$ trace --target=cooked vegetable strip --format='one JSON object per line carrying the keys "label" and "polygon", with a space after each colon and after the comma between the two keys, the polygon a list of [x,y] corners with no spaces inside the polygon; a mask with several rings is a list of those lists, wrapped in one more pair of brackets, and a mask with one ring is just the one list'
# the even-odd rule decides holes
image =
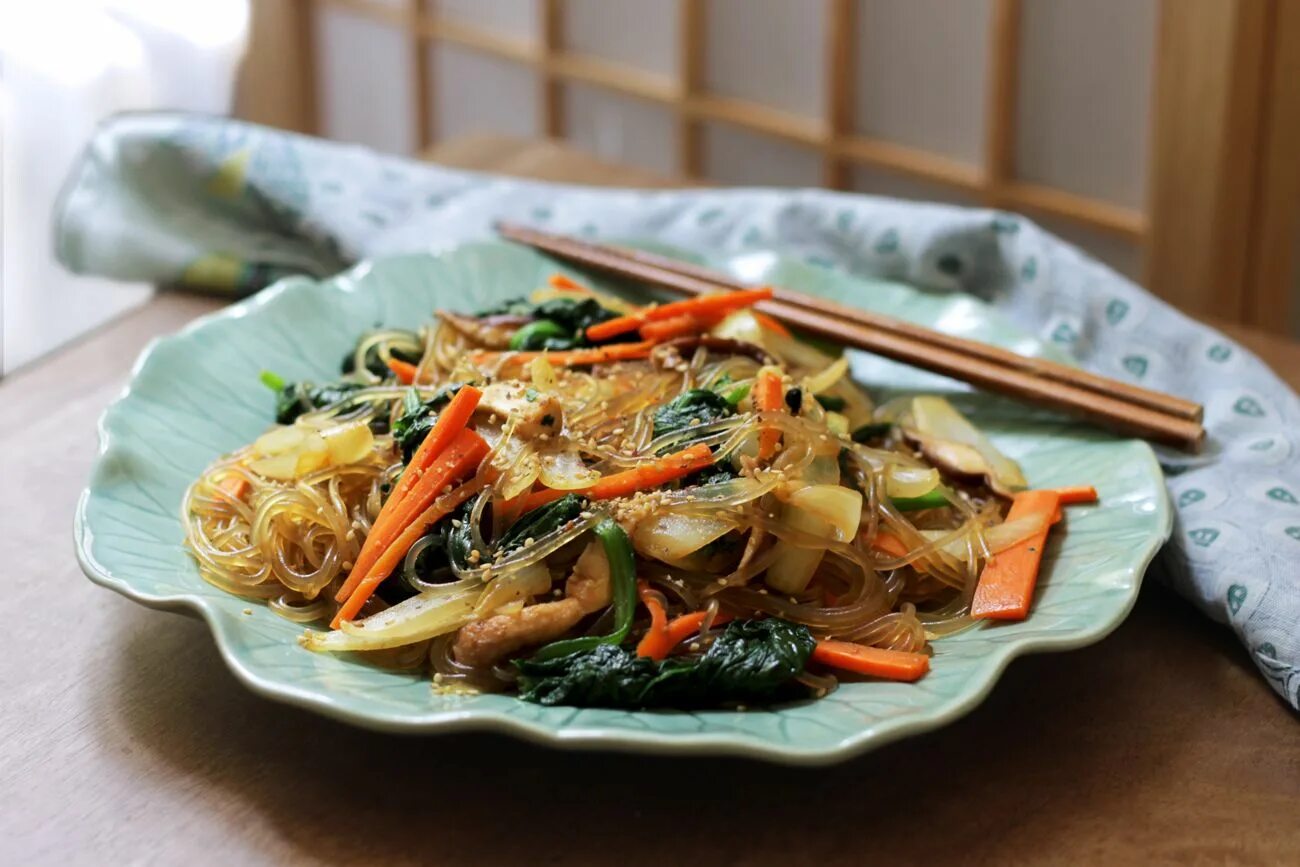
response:
{"label": "cooked vegetable strip", "polygon": [[548,279],[549,285],[554,288],[569,291],[590,295],[594,294],[591,289],[578,283],[565,275],[557,272],[551,275]]}
{"label": "cooked vegetable strip", "polygon": [[916,511],[925,509],[940,508],[950,506],[950,502],[940,490],[936,489],[919,496],[911,497],[890,497],[891,504],[900,511]]}
{"label": "cooked vegetable strip", "polygon": [[1059,499],[1061,505],[1091,504],[1098,502],[1098,495],[1094,486],[1074,486],[1054,489]]}
{"label": "cooked vegetable strip", "polygon": [[971,605],[971,616],[978,619],[1002,619],[1021,620],[1027,616],[1038,576],[1040,563],[1050,526],[1059,509],[1060,497],[1055,490],[1031,490],[1016,494],[1007,517],[1008,522],[1031,516],[1043,516],[1046,520],[1043,529],[992,557],[985,566],[980,576]]}
{"label": "cooked vegetable strip", "polygon": [[635,573],[636,565],[632,544],[625,531],[611,519],[605,517],[593,530],[601,542],[609,564],[614,614],[614,630],[605,636],[586,636],[554,642],[543,647],[531,658],[535,661],[542,661],[592,649],[603,644],[619,645],[623,642],[630,631],[636,605],[637,593]]}
{"label": "cooked vegetable strip", "polygon": [[[652,619],[652,628],[637,646],[637,655],[650,658],[657,661],[666,658],[681,642],[700,631],[708,612],[700,611],[688,613],[662,624],[658,630],[653,629],[654,609],[651,609]],[[717,626],[722,625],[731,620],[731,616],[720,612],[715,618],[712,625]]]}
{"label": "cooked vegetable strip", "polygon": [[402,384],[410,385],[415,382],[418,375],[418,366],[395,358],[391,358],[386,361],[387,366]]}
{"label": "cooked vegetable strip", "polygon": [[774,292],[769,286],[759,289],[710,294],[643,309],[637,313],[608,320],[589,327],[586,331],[587,338],[593,342],[602,342],[636,330],[646,323],[671,319],[687,314],[700,317],[712,316],[733,311],[771,298]]}
{"label": "cooked vegetable strip", "polygon": [[436,488],[430,488],[434,493],[418,505],[408,508],[407,501],[424,482],[435,459],[464,431],[482,395],[479,389],[467,385],[460,388],[439,416],[435,424],[403,473],[403,477],[378,514],[347,579],[335,597],[336,601],[342,602],[350,596],[389,541],[404,529],[404,525],[392,530],[390,525],[399,514],[413,516],[427,507],[436,494]]}
{"label": "cooked vegetable strip", "polygon": [[711,465],[714,458],[708,446],[697,444],[686,449],[633,468],[604,477],[589,488],[569,491],[546,489],[536,491],[526,496],[526,503],[523,511],[530,511],[568,494],[579,494],[595,500],[604,500],[627,496],[642,491],[654,489]]}
{"label": "cooked vegetable strip", "polygon": [[[781,411],[785,406],[784,391],[780,377],[774,371],[765,370],[760,373],[753,393],[756,407],[761,411]],[[759,445],[759,458],[764,461],[769,460],[774,456],[781,437],[780,432],[773,428],[765,428],[760,432]]]}
{"label": "cooked vegetable strip", "polygon": [[242,476],[228,476],[216,487],[225,495],[236,501],[243,501],[248,495],[251,489],[251,484],[247,479]]}
{"label": "cooked vegetable strip", "polygon": [[840,640],[820,639],[811,655],[812,661],[831,667],[869,676],[892,680],[911,682],[917,680],[929,670],[929,657],[925,654],[870,647]]}
{"label": "cooked vegetable strip", "polygon": [[872,548],[877,551],[895,557],[906,557],[910,550],[904,542],[892,533],[882,531],[877,533],[872,542]]}
{"label": "cooked vegetable strip", "polygon": [[783,337],[790,338],[793,336],[789,329],[779,320],[762,312],[754,311],[753,315],[761,328]]}
{"label": "cooked vegetable strip", "polygon": [[[361,586],[378,563],[412,523],[418,520],[449,484],[464,477],[477,468],[489,449],[483,438],[471,429],[462,429],[457,437],[434,462],[391,514],[391,518],[380,527],[373,528],[348,579],[349,584],[355,577],[356,583],[351,589],[345,584],[336,597],[336,601],[346,602],[332,623],[335,627],[343,620],[355,615],[365,600],[362,596]],[[418,539],[418,535],[410,539],[411,544]]]}
{"label": "cooked vegetable strip", "polygon": [[414,451],[396,486],[387,499],[376,520],[377,528],[386,511],[394,509],[441,451],[468,422],[482,397],[482,391],[473,386],[461,386],[446,405],[420,446]]}
{"label": "cooked vegetable strip", "polygon": [[648,322],[640,327],[639,332],[642,338],[647,341],[660,342],[684,336],[701,333],[707,330],[712,323],[691,314],[683,314],[679,316],[664,320]]}
{"label": "cooked vegetable strip", "polygon": [[625,343],[599,347],[551,352],[546,351],[495,352],[477,351],[469,353],[469,358],[474,364],[484,365],[502,361],[512,364],[525,364],[544,356],[553,367],[575,367],[646,358],[657,343],[650,341],[634,343]]}
{"label": "cooked vegetable strip", "polygon": [[644,581],[637,581],[637,589],[640,600],[647,609],[651,618],[651,623],[646,633],[638,644],[636,650],[638,656],[649,657],[657,660],[665,657],[672,646],[666,646],[668,621],[665,609],[657,594],[650,591],[649,584]]}
{"label": "cooked vegetable strip", "polygon": [[[470,481],[439,497],[406,528],[380,556],[368,573],[338,612],[331,625],[336,629],[342,622],[354,619],[379,586],[403,560],[412,547],[431,527],[480,490],[483,485]],[[463,476],[475,467],[486,452],[486,445],[481,453],[472,456],[466,455],[463,467],[455,474]]]}

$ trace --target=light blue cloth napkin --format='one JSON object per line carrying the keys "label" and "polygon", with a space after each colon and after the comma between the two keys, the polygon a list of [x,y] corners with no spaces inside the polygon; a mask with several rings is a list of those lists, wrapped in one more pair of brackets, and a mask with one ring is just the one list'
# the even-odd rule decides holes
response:
{"label": "light blue cloth napkin", "polygon": [[361,258],[429,249],[490,235],[493,220],[509,219],[582,236],[654,239],[716,258],[762,247],[849,272],[910,282],[933,291],[963,291],[988,300],[1024,327],[1068,352],[1088,369],[1204,402],[1210,439],[1202,456],[1159,451],[1177,513],[1174,537],[1162,554],[1157,573],[1211,617],[1234,628],[1271,687],[1300,709],[1300,399],[1260,361],[1222,335],[1190,319],[1024,218],[1003,213],[827,192],[754,189],[654,192],[603,190],[537,183],[451,170],[219,118],[148,114],[116,117],[101,128],[68,183],[56,227],[57,255],[71,270],[130,280],[229,287],[232,293],[253,291],[285,273],[330,274]]}

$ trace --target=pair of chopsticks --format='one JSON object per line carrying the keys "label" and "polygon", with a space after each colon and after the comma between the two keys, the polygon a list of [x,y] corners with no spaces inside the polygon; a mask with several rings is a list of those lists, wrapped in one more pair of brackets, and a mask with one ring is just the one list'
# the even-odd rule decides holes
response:
{"label": "pair of chopsticks", "polygon": [[[1203,408],[1200,404],[1043,359],[1022,356],[996,346],[940,333],[911,323],[775,286],[773,299],[757,304],[757,309],[808,333],[966,382],[983,389],[1077,416],[1114,431],[1195,452],[1204,444]],[[499,223],[496,228],[501,236],[579,265],[690,295],[753,288],[714,271],[652,253],[551,234],[515,224]]]}

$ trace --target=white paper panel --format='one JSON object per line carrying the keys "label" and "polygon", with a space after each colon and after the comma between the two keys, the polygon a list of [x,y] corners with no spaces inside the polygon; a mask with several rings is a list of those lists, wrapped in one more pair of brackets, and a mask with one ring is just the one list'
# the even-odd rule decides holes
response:
{"label": "white paper panel", "polygon": [[498,33],[532,41],[537,39],[540,32],[538,21],[538,3],[533,0],[426,0],[426,9],[432,14],[468,24],[472,24]]}
{"label": "white paper panel", "polygon": [[604,89],[576,84],[564,87],[564,104],[568,127],[568,138],[579,148],[609,161],[630,164],[668,175],[678,174],[674,161],[675,143],[673,115],[665,108],[640,100],[621,96]]}
{"label": "white paper panel", "polygon": [[569,0],[565,4],[564,28],[566,45],[576,53],[595,56],[625,65],[666,75],[674,74],[677,62],[676,34],[677,26],[677,2],[644,2],[640,0]]}
{"label": "white paper panel", "polygon": [[825,103],[822,88],[825,16],[823,3],[786,0],[711,0],[706,4],[708,44],[706,48],[705,81],[708,88],[722,94],[740,97],[798,114],[818,118],[823,117]]}
{"label": "white paper panel", "polygon": [[979,165],[982,157],[990,0],[863,0],[858,7],[857,129],[874,137],[914,146]]}
{"label": "white paper panel", "polygon": [[905,200],[942,202],[971,207],[982,207],[981,203],[974,197],[941,184],[888,172],[867,166],[860,166],[853,169],[852,184],[855,191]]}
{"label": "white paper panel", "polygon": [[1125,205],[1139,207],[1145,199],[1147,152],[1155,38],[1156,0],[1053,0],[1023,4],[1017,167],[1019,177]]}
{"label": "white paper panel", "polygon": [[820,181],[820,158],[814,151],[765,136],[751,133],[726,124],[706,124],[704,128],[704,172],[707,179],[729,185],[816,187]]}
{"label": "white paper panel", "polygon": [[533,137],[540,132],[537,79],[529,67],[445,43],[427,50],[433,51],[432,69],[435,124],[439,138],[443,140],[462,135],[491,133]]}
{"label": "white paper panel", "polygon": [[412,108],[411,45],[398,29],[322,3],[316,15],[316,50],[318,99],[321,107],[322,132],[325,137],[364,144],[382,151],[406,154],[414,149],[416,140]]}

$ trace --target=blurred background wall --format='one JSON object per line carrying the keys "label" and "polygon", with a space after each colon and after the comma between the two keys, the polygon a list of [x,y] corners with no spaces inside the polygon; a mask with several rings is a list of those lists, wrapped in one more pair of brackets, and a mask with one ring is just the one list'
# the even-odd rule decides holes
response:
{"label": "blurred background wall", "polygon": [[148,298],[149,289],[67,276],[49,255],[49,221],[59,184],[97,121],[115,110],[169,108],[219,112],[417,158],[457,142],[462,152],[487,151],[501,137],[556,139],[603,159],[692,183],[816,186],[1021,211],[1191,313],[1300,337],[1300,0],[201,0],[44,0],[0,5],[0,140],[3,153],[3,374]]}
{"label": "blurred background wall", "polygon": [[831,187],[899,197],[1001,207],[1025,214],[1192,313],[1300,335],[1300,0],[254,0],[254,8],[273,9],[299,53],[270,61],[304,82],[286,125],[400,154],[417,155],[442,142],[484,135],[558,138],[602,158],[701,183]]}

